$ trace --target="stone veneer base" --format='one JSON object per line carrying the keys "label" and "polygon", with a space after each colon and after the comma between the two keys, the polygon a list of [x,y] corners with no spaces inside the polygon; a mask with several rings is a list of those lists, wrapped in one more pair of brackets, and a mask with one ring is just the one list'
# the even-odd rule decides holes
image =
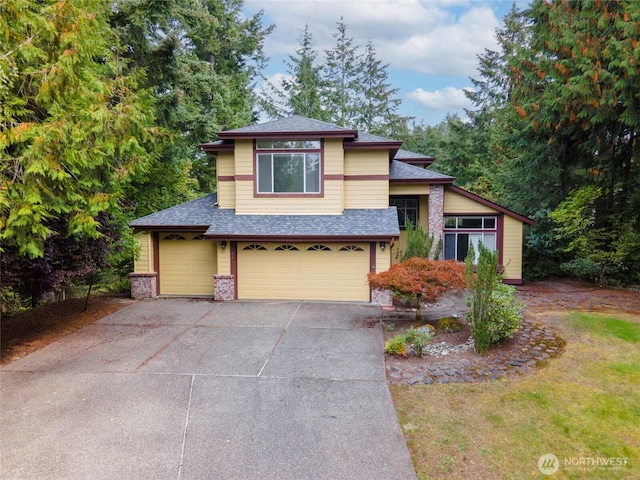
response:
{"label": "stone veneer base", "polygon": [[129,274],[131,283],[131,297],[135,299],[154,298],[157,296],[157,273],[153,272],[149,273],[134,273]]}
{"label": "stone veneer base", "polygon": [[219,301],[231,301],[235,300],[235,279],[233,275],[213,275],[214,283],[214,300]]}

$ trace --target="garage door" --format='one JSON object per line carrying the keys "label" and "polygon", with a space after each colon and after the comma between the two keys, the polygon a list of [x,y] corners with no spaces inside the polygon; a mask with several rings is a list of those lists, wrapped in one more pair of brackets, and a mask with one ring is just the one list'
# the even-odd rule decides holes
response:
{"label": "garage door", "polygon": [[213,296],[214,290],[212,276],[217,273],[217,267],[215,243],[209,240],[205,240],[202,235],[183,233],[161,233],[159,247],[160,273],[160,294],[167,295],[202,295]]}
{"label": "garage door", "polygon": [[370,266],[369,245],[365,243],[324,244],[308,243],[238,243],[238,298],[243,299],[289,299],[369,301],[370,297],[367,276]]}

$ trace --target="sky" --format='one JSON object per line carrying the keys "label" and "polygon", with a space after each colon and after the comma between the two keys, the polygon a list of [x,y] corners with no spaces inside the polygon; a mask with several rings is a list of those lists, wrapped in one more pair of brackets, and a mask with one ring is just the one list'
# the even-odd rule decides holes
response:
{"label": "sky", "polygon": [[[268,68],[263,72],[268,78],[276,80],[287,73],[286,59],[299,48],[299,36],[308,23],[319,59],[324,58],[324,51],[335,47],[337,24],[342,17],[347,27],[347,36],[352,37],[357,45],[364,45],[371,39],[379,60],[387,64],[390,87],[399,89],[398,96],[402,101],[398,114],[415,118],[416,122],[434,125],[442,121],[448,113],[456,113],[464,118],[464,108],[472,107],[463,90],[472,88],[470,77],[477,78],[477,55],[488,49],[497,50],[495,32],[510,9],[514,0],[245,0],[245,11],[248,16],[263,10],[263,25],[275,25],[274,31],[267,37],[264,50],[269,59]],[[515,0],[520,9],[526,7],[527,0]]]}

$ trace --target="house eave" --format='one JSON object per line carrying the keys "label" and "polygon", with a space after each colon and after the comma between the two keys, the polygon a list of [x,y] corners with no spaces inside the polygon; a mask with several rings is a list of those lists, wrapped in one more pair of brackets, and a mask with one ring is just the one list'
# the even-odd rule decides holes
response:
{"label": "house eave", "polygon": [[400,237],[392,235],[368,235],[364,236],[342,235],[315,235],[311,236],[293,235],[250,235],[214,234],[205,234],[203,238],[214,240],[221,240],[245,242],[303,242],[338,242],[342,243],[347,242],[361,242],[396,241]]}
{"label": "house eave", "polygon": [[318,130],[316,131],[284,132],[219,132],[218,137],[223,140],[244,140],[264,138],[273,139],[298,139],[321,138],[335,138],[356,139],[358,135],[357,130],[329,131]]}
{"label": "house eave", "polygon": [[534,226],[538,223],[536,221],[525,216],[517,213],[493,202],[463,189],[452,185],[447,187],[452,191],[477,202],[514,218],[530,226]]}
{"label": "house eave", "polygon": [[429,185],[436,185],[434,184],[443,185],[452,185],[455,179],[456,178],[437,178],[433,179],[390,179],[390,184],[400,185],[407,184],[414,185],[418,184]]}

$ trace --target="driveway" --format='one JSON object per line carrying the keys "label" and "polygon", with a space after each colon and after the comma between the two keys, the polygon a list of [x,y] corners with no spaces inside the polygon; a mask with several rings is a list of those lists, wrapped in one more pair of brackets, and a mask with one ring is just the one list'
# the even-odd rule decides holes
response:
{"label": "driveway", "polygon": [[3,368],[0,374],[0,479],[22,479],[154,479],[416,479],[386,384],[379,308],[370,305],[293,302],[243,302],[221,303],[183,299],[140,301]]}

